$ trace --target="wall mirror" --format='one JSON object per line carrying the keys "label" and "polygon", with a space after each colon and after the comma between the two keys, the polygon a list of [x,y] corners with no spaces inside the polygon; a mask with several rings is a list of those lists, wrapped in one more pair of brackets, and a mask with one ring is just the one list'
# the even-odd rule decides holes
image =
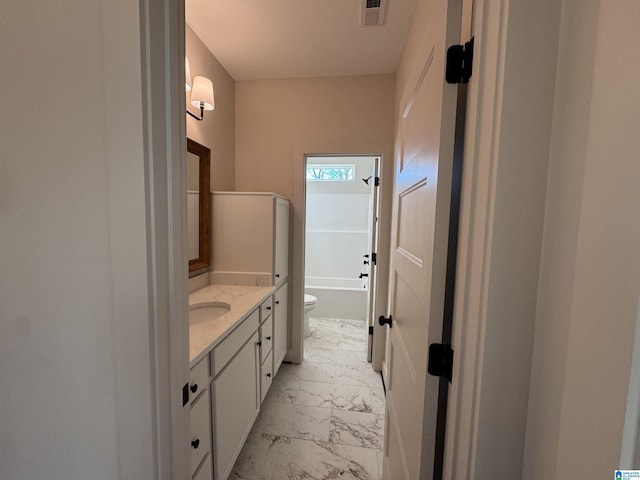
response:
{"label": "wall mirror", "polygon": [[190,276],[208,268],[210,263],[210,149],[190,139],[187,139],[187,225],[188,231],[187,240]]}

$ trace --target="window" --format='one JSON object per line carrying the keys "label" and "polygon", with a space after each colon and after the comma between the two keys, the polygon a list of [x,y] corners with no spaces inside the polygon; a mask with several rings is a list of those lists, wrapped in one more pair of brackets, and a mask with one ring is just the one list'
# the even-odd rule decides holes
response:
{"label": "window", "polygon": [[354,179],[355,165],[335,164],[331,165],[307,165],[307,173],[306,177],[307,181],[353,181]]}

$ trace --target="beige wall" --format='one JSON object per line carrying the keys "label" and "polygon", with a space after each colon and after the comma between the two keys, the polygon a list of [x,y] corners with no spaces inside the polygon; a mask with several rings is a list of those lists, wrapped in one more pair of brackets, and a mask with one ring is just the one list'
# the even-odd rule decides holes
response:
{"label": "beige wall", "polygon": [[150,338],[149,331],[146,215],[139,2],[130,0],[116,2],[97,0],[47,2],[27,1],[2,3],[0,7],[0,105],[0,352],[0,478],[7,480],[47,478],[52,480],[144,478],[154,477]]}
{"label": "beige wall", "polygon": [[[235,136],[235,82],[188,25],[185,26],[186,54],[189,59],[192,78],[196,76],[203,76],[209,78],[213,83],[215,100],[215,110],[206,112],[203,121],[198,121],[187,115],[187,136],[211,149],[211,190],[234,190]],[[190,111],[199,115],[199,110],[189,104],[191,94],[187,93],[187,105]]]}
{"label": "beige wall", "polygon": [[304,200],[303,161],[305,153],[331,154],[336,153],[379,153],[383,155],[383,176],[389,178],[386,186],[390,187],[392,148],[394,75],[347,77],[253,81],[238,82],[236,86],[236,154],[235,187],[237,191],[272,191],[292,199],[292,221],[290,268],[290,293],[292,297],[291,326],[294,350],[290,359],[300,361],[299,340],[301,336],[300,324],[302,313],[303,272],[302,268],[304,232],[303,207]]}
{"label": "beige wall", "polygon": [[640,282],[640,220],[638,216],[640,171],[638,159],[640,122],[640,69],[619,46],[628,44],[638,57],[636,33],[640,27],[640,5],[635,1],[606,2],[566,0],[563,4],[562,28],[546,216],[524,474],[525,479],[608,478],[619,462]]}

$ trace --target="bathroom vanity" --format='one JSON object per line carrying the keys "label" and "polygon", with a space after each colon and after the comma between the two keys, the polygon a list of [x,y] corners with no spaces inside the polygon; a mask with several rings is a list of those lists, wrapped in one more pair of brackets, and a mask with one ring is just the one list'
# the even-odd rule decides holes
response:
{"label": "bathroom vanity", "polygon": [[277,340],[286,345],[286,329],[277,326],[287,323],[286,309],[276,310],[274,304],[286,284],[279,288],[275,287],[210,285],[190,295],[190,312],[197,311],[200,305],[229,305],[228,312],[217,317],[202,321],[197,314],[198,321],[190,324],[190,391],[194,398],[191,403],[192,453],[192,476],[199,479],[226,479],[229,474],[253,424],[281,361],[274,358],[274,346]]}
{"label": "bathroom vanity", "polygon": [[213,225],[212,284],[189,294],[190,316],[189,326],[191,421],[191,475],[193,480],[226,480],[258,415],[261,406],[287,352],[288,298],[287,292],[289,201],[274,194],[219,193],[213,195]]}

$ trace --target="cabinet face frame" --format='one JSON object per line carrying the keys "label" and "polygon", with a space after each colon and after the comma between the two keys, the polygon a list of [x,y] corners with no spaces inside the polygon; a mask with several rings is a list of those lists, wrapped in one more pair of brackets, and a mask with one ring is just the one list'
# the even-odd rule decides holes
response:
{"label": "cabinet face frame", "polygon": [[274,339],[273,350],[273,372],[274,376],[277,374],[282,363],[288,352],[288,282],[285,281],[276,291],[274,294],[273,332]]}

